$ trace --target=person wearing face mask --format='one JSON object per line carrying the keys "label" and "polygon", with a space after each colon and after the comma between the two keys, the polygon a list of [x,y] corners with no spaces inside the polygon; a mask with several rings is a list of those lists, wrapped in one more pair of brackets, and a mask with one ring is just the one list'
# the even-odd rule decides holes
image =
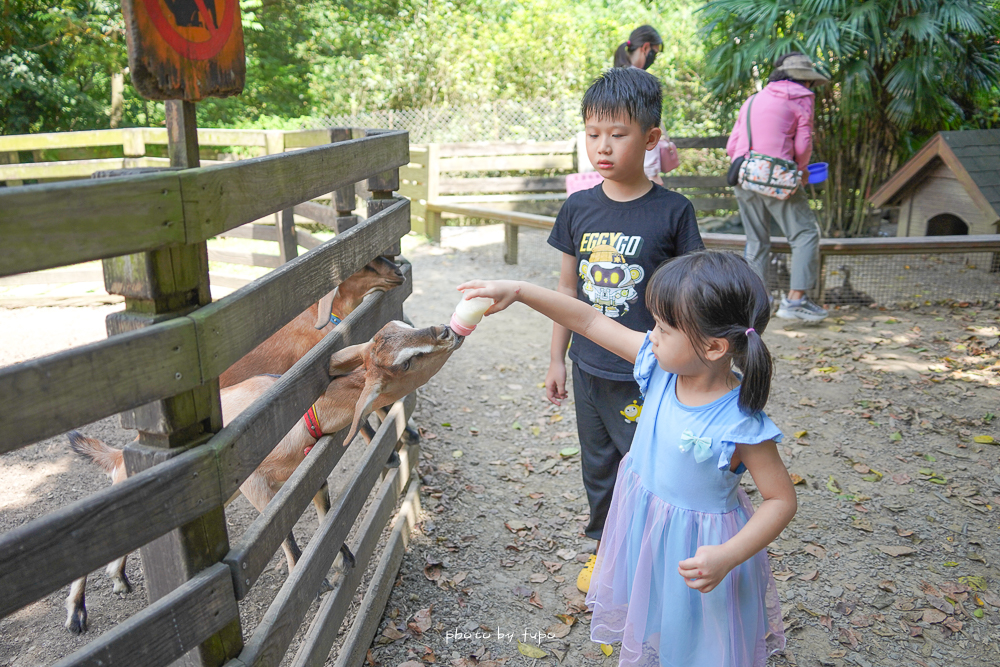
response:
{"label": "person wearing face mask", "polygon": [[[620,45],[615,52],[614,67],[634,67],[646,70],[654,63],[658,53],[662,51],[663,43],[659,34],[652,26],[643,25],[632,31],[628,40]],[[680,164],[675,144],[665,134],[655,148],[645,153],[644,171],[649,179],[660,186],[664,184],[660,174],[671,171]]]}

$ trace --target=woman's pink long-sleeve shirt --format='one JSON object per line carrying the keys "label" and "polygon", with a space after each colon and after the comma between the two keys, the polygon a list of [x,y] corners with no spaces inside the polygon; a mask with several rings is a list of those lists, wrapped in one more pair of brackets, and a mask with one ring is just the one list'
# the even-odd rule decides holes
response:
{"label": "woman's pink long-sleeve shirt", "polygon": [[[811,156],[813,123],[814,93],[803,85],[787,80],[770,83],[755,96],[753,104],[751,122],[754,150],[763,154],[796,162],[800,170],[805,171]],[[726,150],[731,159],[747,154],[749,150],[746,121],[748,101],[742,106],[728,141]]]}

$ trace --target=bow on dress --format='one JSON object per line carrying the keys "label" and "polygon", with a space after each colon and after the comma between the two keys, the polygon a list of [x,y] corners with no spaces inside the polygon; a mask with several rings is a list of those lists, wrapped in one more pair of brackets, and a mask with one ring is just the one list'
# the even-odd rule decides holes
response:
{"label": "bow on dress", "polygon": [[681,435],[681,439],[679,449],[685,453],[689,451],[693,448],[693,454],[696,462],[700,463],[710,458],[712,454],[711,449],[711,439],[698,437],[690,430],[685,430]]}

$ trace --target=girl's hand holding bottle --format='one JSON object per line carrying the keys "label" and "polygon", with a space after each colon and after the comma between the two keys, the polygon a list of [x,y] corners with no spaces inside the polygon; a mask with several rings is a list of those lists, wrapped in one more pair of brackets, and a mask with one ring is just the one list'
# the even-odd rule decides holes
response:
{"label": "girl's hand holding bottle", "polygon": [[460,285],[456,288],[462,292],[464,300],[483,297],[492,299],[495,303],[483,314],[488,316],[504,310],[515,301],[521,290],[520,284],[516,281],[500,280],[493,281],[473,280]]}

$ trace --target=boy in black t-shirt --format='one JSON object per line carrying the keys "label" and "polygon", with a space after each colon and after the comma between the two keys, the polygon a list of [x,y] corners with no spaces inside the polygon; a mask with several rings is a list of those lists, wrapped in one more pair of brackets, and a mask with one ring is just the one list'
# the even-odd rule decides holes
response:
{"label": "boy in black t-shirt", "polygon": [[[635,331],[648,331],[655,323],[645,304],[645,282],[663,261],[703,247],[692,204],[683,196],[650,182],[643,171],[645,151],[657,149],[662,103],[661,85],[655,77],[637,68],[616,68],[603,73],[586,92],[582,104],[588,157],[605,181],[594,188],[572,194],[560,210],[548,242],[563,253],[558,291],[582,300]],[[573,361],[573,385],[584,482],[592,514],[585,533],[599,542],[611,501],[618,465],[630,447],[642,403],[631,365],[583,337],[574,335],[568,354]],[[571,332],[554,323],[546,391],[549,400],[559,406],[567,396],[565,356]],[[578,578],[578,589],[587,592],[596,557],[592,556]]]}

